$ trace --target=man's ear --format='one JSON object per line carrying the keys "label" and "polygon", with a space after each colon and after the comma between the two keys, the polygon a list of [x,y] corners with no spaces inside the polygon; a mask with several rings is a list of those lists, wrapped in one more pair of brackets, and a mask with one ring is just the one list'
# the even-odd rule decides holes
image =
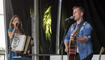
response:
{"label": "man's ear", "polygon": [[83,14],[85,13],[81,12],[81,16],[85,15]]}

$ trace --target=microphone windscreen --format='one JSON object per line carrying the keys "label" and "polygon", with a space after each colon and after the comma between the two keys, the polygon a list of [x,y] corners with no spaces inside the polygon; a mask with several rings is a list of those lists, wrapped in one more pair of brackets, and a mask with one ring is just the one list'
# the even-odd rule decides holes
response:
{"label": "microphone windscreen", "polygon": [[74,19],[74,17],[72,16],[68,17],[71,19]]}

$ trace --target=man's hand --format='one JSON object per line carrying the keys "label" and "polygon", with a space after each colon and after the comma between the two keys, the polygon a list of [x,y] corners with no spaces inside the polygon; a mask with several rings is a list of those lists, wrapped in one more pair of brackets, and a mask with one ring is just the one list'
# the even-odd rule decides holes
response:
{"label": "man's hand", "polygon": [[74,41],[73,33],[72,35],[71,33],[70,40],[73,41]]}
{"label": "man's hand", "polygon": [[68,52],[68,48],[66,46],[65,51],[67,54]]}

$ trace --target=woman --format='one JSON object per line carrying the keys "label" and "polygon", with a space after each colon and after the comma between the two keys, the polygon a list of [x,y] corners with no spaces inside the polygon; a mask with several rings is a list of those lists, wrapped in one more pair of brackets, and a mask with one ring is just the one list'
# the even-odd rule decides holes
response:
{"label": "woman", "polygon": [[[23,34],[22,31],[22,22],[19,17],[20,16],[14,15],[11,20],[9,25],[8,34],[10,41],[13,39],[15,33],[19,34]],[[21,56],[21,55],[14,52],[9,52],[9,60],[14,60],[13,57],[14,56]],[[10,42],[10,44],[11,44],[11,43]]]}
{"label": "woman", "polygon": [[22,23],[19,17],[20,16],[14,15],[11,20],[9,26],[8,33],[10,40],[13,38],[14,33],[22,34]]}

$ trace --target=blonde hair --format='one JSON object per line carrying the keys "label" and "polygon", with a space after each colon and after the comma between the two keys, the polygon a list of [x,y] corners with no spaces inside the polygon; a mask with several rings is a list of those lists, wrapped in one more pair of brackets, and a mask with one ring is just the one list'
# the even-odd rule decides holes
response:
{"label": "blonde hair", "polygon": [[84,7],[78,6],[73,6],[72,10],[73,8],[73,10],[77,8],[79,8],[81,12],[85,13],[84,9],[82,8]]}
{"label": "blonde hair", "polygon": [[21,32],[22,30],[22,22],[18,15],[14,15],[11,19],[9,24],[9,28],[12,29],[14,29],[13,20],[17,17],[19,20],[19,26],[18,27]]}

